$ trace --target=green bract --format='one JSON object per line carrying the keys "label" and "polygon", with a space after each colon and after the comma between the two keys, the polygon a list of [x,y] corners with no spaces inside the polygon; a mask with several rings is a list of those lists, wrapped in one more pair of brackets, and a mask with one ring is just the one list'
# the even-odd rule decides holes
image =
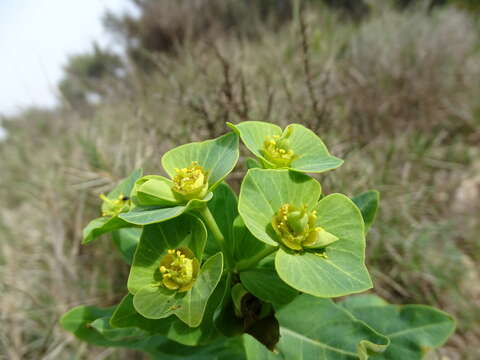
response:
{"label": "green bract", "polygon": [[227,124],[237,132],[246,146],[262,163],[265,168],[286,168],[302,172],[319,173],[338,168],[344,161],[331,155],[323,142],[315,133],[301,125],[297,124],[291,124],[284,131],[276,125],[266,122],[249,121],[236,124]]}
{"label": "green bract", "polygon": [[110,320],[110,324],[116,328],[128,328],[135,327],[149,332],[163,335],[182,344],[192,346],[207,344],[218,338],[220,334],[213,324],[213,316],[221,301],[227,285],[226,278],[223,277],[208,301],[201,324],[197,327],[190,327],[174,315],[160,319],[149,319],[144,317],[138,313],[133,304],[133,294],[127,294],[117,307]]}
{"label": "green bract", "polygon": [[232,132],[215,139],[197,143],[192,143],[175,148],[165,153],[161,160],[163,167],[171,179],[156,175],[149,175],[138,179],[132,193],[132,201],[138,206],[129,212],[120,214],[120,218],[135,225],[146,225],[169,220],[189,210],[202,207],[212,198],[212,192],[233,169],[239,157],[238,142],[238,136]]}
{"label": "green bract", "polygon": [[[335,297],[363,291],[373,287],[364,263],[365,251],[364,225],[360,211],[351,200],[340,194],[332,194],[319,201],[321,189],[317,181],[307,176],[286,170],[272,170],[250,169],[242,184],[239,203],[239,211],[248,229],[260,240],[270,245],[281,245],[276,255],[275,266],[280,278],[288,284],[300,291],[321,297]],[[315,226],[321,229],[318,241],[325,246],[310,248],[310,231],[304,235],[308,246],[292,246],[290,239],[283,238],[272,224],[272,218],[276,222],[278,212],[286,204],[308,213],[316,212]],[[312,226],[307,224],[312,221],[307,217],[302,223],[306,223],[309,230]]]}
{"label": "green bract", "polygon": [[152,319],[164,318],[174,314],[191,327],[198,326],[202,320],[207,302],[220,279],[223,266],[222,254],[219,253],[209,259],[199,268],[199,261],[202,257],[206,239],[206,231],[202,222],[193,216],[183,215],[171,221],[145,227],[136,252],[134,258],[128,282],[128,289],[134,296],[133,302],[136,310],[144,317]]}
{"label": "green bract", "polygon": [[131,227],[132,225],[118,217],[122,212],[130,210],[130,194],[137,179],[141,177],[142,173],[141,168],[132,172],[127,178],[122,181],[106,196],[102,195],[103,202],[101,210],[102,210],[102,217],[93,220],[87,225],[83,231],[83,244],[89,243],[101,235],[112,231],[118,229],[126,227]]}
{"label": "green bract", "polygon": [[[329,299],[365,291],[373,286],[365,264],[365,235],[374,222],[379,203],[379,193],[373,189],[350,198],[338,193],[323,195],[320,183],[304,172],[323,172],[340,166],[343,161],[330,155],[322,142],[314,133],[300,125],[290,125],[283,131],[276,125],[259,122],[246,122],[230,126],[236,131],[206,142],[188,144],[169,150],[162,158],[162,165],[169,178],[158,175],[141,176],[140,170],[135,171],[106,196],[102,196],[101,217],[90,222],[84,230],[85,243],[106,232],[112,232],[113,243],[126,263],[131,266],[127,284],[128,292],[117,306],[104,309],[87,306],[76,307],[62,317],[61,324],[83,341],[99,346],[124,347],[145,352],[154,359],[229,360],[365,360],[369,359],[420,360],[429,349],[442,345],[455,328],[454,320],[443,312],[421,305],[394,306],[373,295],[354,296],[336,303]],[[246,159],[243,168],[249,169],[241,182],[239,198],[225,180],[239,158],[239,136],[258,159]]]}

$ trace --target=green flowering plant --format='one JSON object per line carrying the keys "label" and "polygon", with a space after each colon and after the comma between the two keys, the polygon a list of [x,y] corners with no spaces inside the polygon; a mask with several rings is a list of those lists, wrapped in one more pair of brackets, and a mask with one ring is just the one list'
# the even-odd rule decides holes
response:
{"label": "green flowering plant", "polygon": [[136,181],[142,174],[142,170],[139,169],[132,172],[127,178],[122,181],[107,195],[101,194],[100,197],[102,201],[101,210],[101,217],[92,220],[83,230],[83,239],[82,243],[86,244],[94,240],[101,235],[122,228],[131,227],[131,225],[119,217],[123,212],[127,212],[132,206],[130,195]]}
{"label": "green flowering plant", "polygon": [[292,124],[288,126],[283,130],[278,126],[271,123],[255,121],[246,121],[236,125],[228,123],[228,126],[232,128],[234,132],[238,134],[247,148],[254,154],[259,162],[259,166],[265,168],[285,168],[301,172],[314,173],[319,173],[335,169],[339,167],[343,164],[343,160],[331,155],[322,140],[312,131],[299,124]]}
{"label": "green flowering plant", "polygon": [[[153,359],[227,359],[231,360],[284,359],[422,359],[430,349],[441,346],[455,329],[455,319],[442,311],[423,305],[392,305],[371,293],[344,297],[372,289],[373,284],[365,263],[366,236],[374,222],[379,202],[379,193],[373,189],[351,198],[341,193],[323,194],[321,184],[309,174],[337,169],[344,161],[331,155],[319,137],[301,125],[291,124],[284,130],[273,124],[249,121],[230,126],[233,131],[216,139],[183,145],[164,153],[161,162],[168,177],[154,174],[143,176],[140,170],[135,171],[108,194],[102,196],[101,216],[88,224],[84,231],[84,244],[111,232],[113,241],[130,269],[127,285],[128,292],[119,303],[110,307],[78,306],[66,313],[61,320],[62,326],[82,340],[98,346],[123,347],[145,352]],[[226,181],[239,159],[239,138],[257,158],[245,160],[249,169],[243,178],[238,196]]]}
{"label": "green flowering plant", "polygon": [[131,200],[134,205],[131,212],[121,213],[119,217],[130,224],[143,226],[169,220],[193,209],[200,209],[205,208],[205,203],[212,199],[213,191],[233,169],[238,160],[239,154],[238,137],[231,133],[215,139],[202,142],[187,144],[173,149],[164,154],[161,160],[164,169],[171,179],[157,175],[149,175],[137,179],[132,190]]}

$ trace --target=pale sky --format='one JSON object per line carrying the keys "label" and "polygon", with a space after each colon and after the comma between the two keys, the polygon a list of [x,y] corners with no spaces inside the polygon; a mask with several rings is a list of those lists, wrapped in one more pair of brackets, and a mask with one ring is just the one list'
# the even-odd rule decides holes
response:
{"label": "pale sky", "polygon": [[106,34],[101,25],[101,18],[107,8],[115,12],[131,11],[133,7],[128,0],[0,0],[0,114],[11,114],[20,109],[30,105],[45,106],[53,106],[56,101],[56,85],[62,74],[62,67],[65,63],[69,54],[75,54],[90,49],[93,39],[106,46],[112,45],[112,38]]}

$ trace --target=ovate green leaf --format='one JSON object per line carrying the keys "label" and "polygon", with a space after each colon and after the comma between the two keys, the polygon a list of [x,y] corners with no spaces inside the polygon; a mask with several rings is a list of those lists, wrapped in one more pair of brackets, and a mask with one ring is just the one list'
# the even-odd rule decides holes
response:
{"label": "ovate green leaf", "polygon": [[201,260],[206,240],[206,229],[202,222],[197,218],[193,216],[185,214],[170,221],[146,226],[143,231],[138,247],[135,254],[128,281],[128,288],[131,293],[134,294],[146,285],[158,283],[160,274],[159,271],[159,262],[169,249],[176,249],[180,247],[185,246],[191,249],[199,260]]}
{"label": "ovate green leaf", "polygon": [[278,355],[273,354],[258,345],[254,339],[248,336],[244,336],[247,358],[251,360],[270,360],[277,359],[300,360],[310,359],[321,360],[349,360],[368,359],[369,354],[377,353],[385,350],[389,344],[389,339],[378,333],[360,321],[356,319],[348,312],[330,300],[317,298],[307,295],[301,295],[287,305],[278,310],[276,315],[280,323],[280,340],[276,348]]}
{"label": "ovate green leaf", "polygon": [[232,171],[236,164],[239,156],[239,151],[238,136],[233,133],[229,133],[217,138],[201,142],[186,144],[175,148],[165,153],[162,158],[162,164],[169,176],[173,178],[176,174],[175,168],[184,168],[190,166],[192,162],[196,162],[208,172],[209,176],[209,190],[212,190],[221,183],[226,176]]}
{"label": "ovate green leaf", "polygon": [[119,229],[127,227],[132,227],[133,225],[123,220],[118,217],[102,217],[92,220],[83,230],[83,237],[82,244],[87,244],[99,237],[99,236],[113,231]]}
{"label": "ovate green leaf", "polygon": [[265,243],[257,240],[251,233],[245,225],[242,218],[239,216],[236,217],[233,223],[233,256],[236,262],[239,262],[243,260],[247,260],[261,251],[266,247]]}
{"label": "ovate green leaf", "polygon": [[378,209],[380,196],[378,191],[374,190],[371,190],[360,194],[352,198],[352,200],[357,206],[360,210],[365,224],[365,232],[367,232],[373,223],[375,219]]}
{"label": "ovate green leaf", "polygon": [[277,304],[286,304],[293,300],[298,295],[298,291],[289,286],[279,278],[274,268],[264,267],[247,270],[240,273],[241,282],[248,291],[258,298],[266,302]]}
{"label": "ovate green leaf", "polygon": [[211,199],[213,195],[212,193],[208,193],[203,200],[195,199],[191,200],[185,205],[181,205],[163,208],[141,207],[137,207],[126,213],[119,214],[119,218],[131,224],[142,226],[164,222],[175,218],[188,211],[202,206]]}
{"label": "ovate green leaf", "polygon": [[273,229],[271,224],[273,216],[280,208],[284,204],[288,203],[295,206],[301,206],[306,205],[310,211],[314,209],[317,203],[321,193],[321,187],[319,183],[312,178],[302,174],[286,170],[276,170],[250,169],[242,182],[240,193],[239,202],[239,212],[246,226],[255,237],[269,245],[278,246],[277,237]]}
{"label": "ovate green leaf", "polygon": [[114,243],[117,248],[121,253],[125,260],[130,266],[133,261],[133,257],[140,240],[142,229],[140,228],[123,228],[112,232],[112,239]]}
{"label": "ovate green leaf", "polygon": [[143,287],[135,294],[133,302],[135,308],[142,316],[152,319],[158,319],[167,317],[173,314],[192,328],[200,325],[202,321],[208,300],[215,289],[220,279],[223,269],[223,258],[222,253],[218,253],[207,260],[201,268],[197,279],[192,289],[182,293],[169,290],[157,284],[149,284]]}
{"label": "ovate green leaf", "polygon": [[372,287],[372,283],[365,265],[365,241],[363,220],[358,209],[352,201],[342,194],[331,194],[319,201],[317,208],[317,224],[340,239],[327,247],[322,254],[308,252],[296,253],[281,249],[277,253],[275,261],[276,269],[281,279],[296,289],[309,294],[320,297],[336,297],[364,291]]}
{"label": "ovate green leaf", "polygon": [[348,311],[374,329],[382,333],[390,339],[391,345],[384,353],[379,355],[377,359],[392,360],[421,360],[428,350],[441,346],[455,330],[455,321],[451,316],[434,308],[422,305],[390,305],[378,297],[371,295],[361,295],[349,298],[341,303]]}
{"label": "ovate green leaf", "polygon": [[237,132],[248,149],[270,168],[275,168],[276,165],[268,161],[262,152],[265,140],[272,135],[280,136],[282,133],[291,132],[289,139],[289,144],[295,155],[294,159],[288,167],[289,169],[302,172],[320,173],[337,168],[343,164],[342,160],[331,155],[322,140],[312,131],[299,124],[290,124],[284,131],[276,125],[270,123],[255,121],[247,121],[235,125],[228,124],[233,130]]}
{"label": "ovate green leaf", "polygon": [[115,341],[138,340],[148,336],[147,332],[140,329],[134,327],[124,328],[113,328],[110,324],[110,317],[104,317],[94,320],[90,325],[106,338],[106,339]]}
{"label": "ovate green leaf", "polygon": [[[108,328],[106,317],[110,316],[114,308],[108,308],[104,309],[91,306],[80,306],[72,309],[63,316],[60,321],[63,328],[73,333],[77,338],[88,343],[99,346],[114,347],[121,347],[143,351],[149,354],[151,359],[168,360],[245,360],[244,355],[242,350],[237,342],[222,339],[208,346],[197,346],[199,347],[186,346],[170,340],[163,336],[159,335],[146,336],[139,338],[123,338],[120,340],[114,340],[104,335]],[[120,329],[109,329],[115,331]]]}

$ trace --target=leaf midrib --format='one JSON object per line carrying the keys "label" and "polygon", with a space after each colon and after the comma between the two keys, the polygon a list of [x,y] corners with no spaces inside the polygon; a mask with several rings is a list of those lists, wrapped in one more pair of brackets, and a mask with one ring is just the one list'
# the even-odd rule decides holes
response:
{"label": "leaf midrib", "polygon": [[429,324],[425,325],[416,327],[403,330],[399,331],[386,335],[387,336],[391,338],[393,337],[397,337],[408,333],[422,330],[426,328],[435,327],[444,324],[448,322],[440,322],[438,323]]}
{"label": "leaf midrib", "polygon": [[339,353],[357,358],[358,358],[358,354],[350,352],[328,345],[317,340],[312,339],[287,328],[283,327],[280,327],[281,332],[285,332],[288,333],[293,336],[302,340],[303,341],[311,343],[320,347],[326,349]]}

